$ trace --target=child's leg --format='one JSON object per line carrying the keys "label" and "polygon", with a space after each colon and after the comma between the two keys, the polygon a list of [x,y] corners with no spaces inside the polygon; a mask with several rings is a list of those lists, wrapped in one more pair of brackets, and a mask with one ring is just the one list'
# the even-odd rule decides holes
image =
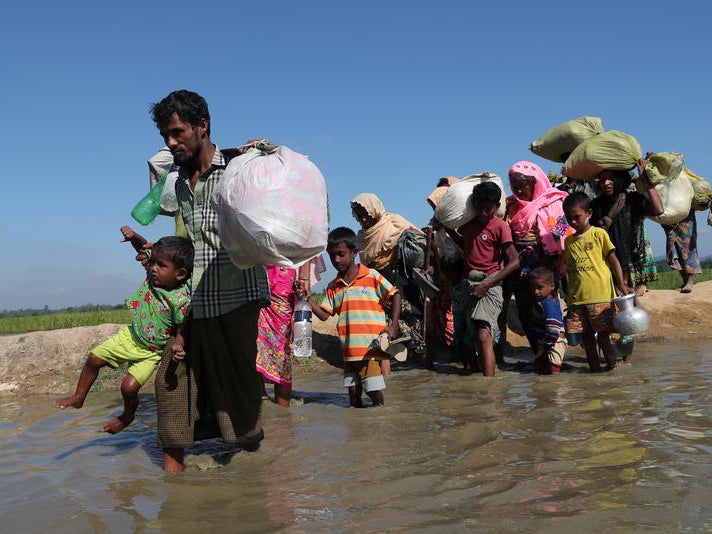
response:
{"label": "child's leg", "polygon": [[134,420],[135,414],[138,404],[138,392],[142,386],[132,375],[127,374],[124,378],[121,384],[121,391],[124,403],[124,410],[118,417],[113,418],[103,425],[102,431],[112,434],[116,434],[125,428]]}
{"label": "child's leg", "polygon": [[362,399],[362,388],[361,384],[356,386],[349,386],[348,390],[349,394],[350,406],[357,408],[363,408]]}
{"label": "child's leg", "polygon": [[286,408],[290,407],[290,401],[291,397],[292,389],[291,385],[281,384],[274,383],[274,389],[275,401],[278,406]]}
{"label": "child's leg", "polygon": [[493,343],[493,339],[488,328],[484,327],[480,327],[477,331],[477,337],[480,347],[480,357],[483,375],[486,377],[491,377],[495,376],[496,362]]}
{"label": "child's leg", "polygon": [[585,332],[583,335],[583,339],[582,344],[584,348],[589,366],[590,370],[594,372],[599,372],[601,368],[600,360],[595,337],[592,332]]}
{"label": "child's leg", "polygon": [[184,461],[184,449],[180,448],[163,448],[164,471],[169,472],[181,472],[185,470]]}
{"label": "child's leg", "polygon": [[370,398],[374,406],[383,406],[384,404],[384,395],[382,390],[378,390],[380,391],[373,391],[367,392],[368,397]]}
{"label": "child's leg", "polygon": [[612,369],[616,367],[616,355],[615,350],[611,342],[609,333],[603,333],[599,332],[597,338],[597,342],[603,353],[607,363],[607,368]]}
{"label": "child's leg", "polygon": [[381,360],[380,359],[379,363],[381,370],[384,379],[388,379],[390,378],[391,368],[391,362],[389,358],[385,358]]}
{"label": "child's leg", "polygon": [[68,407],[72,407],[78,409],[82,407],[90,389],[97,377],[100,369],[108,364],[106,362],[92,353],[90,353],[81,372],[75,392],[72,396],[61,398],[56,401],[56,406],[60,409],[64,410]]}

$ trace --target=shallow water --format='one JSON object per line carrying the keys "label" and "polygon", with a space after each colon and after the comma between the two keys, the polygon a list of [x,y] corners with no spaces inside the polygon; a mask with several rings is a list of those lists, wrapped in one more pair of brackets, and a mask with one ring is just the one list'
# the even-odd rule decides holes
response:
{"label": "shallow water", "polygon": [[83,410],[57,413],[51,397],[0,397],[0,523],[3,531],[35,532],[48,528],[71,532],[168,530],[181,531],[225,529],[244,532],[321,531],[335,532],[397,530],[438,532],[479,531],[666,530],[712,528],[712,501],[708,487],[712,474],[711,351],[699,347],[638,345],[636,363],[599,376],[573,370],[555,378],[503,371],[494,380],[417,369],[394,370],[383,409],[350,410],[338,369],[296,379],[297,394],[302,397],[288,412],[266,402],[264,417],[267,437],[258,453],[238,452],[231,458],[218,443],[207,443],[193,450],[201,463],[215,455],[226,465],[203,471],[194,466],[180,476],[162,473],[155,432],[154,395],[143,394],[137,422],[116,437],[96,432],[118,405],[118,393],[91,394]]}

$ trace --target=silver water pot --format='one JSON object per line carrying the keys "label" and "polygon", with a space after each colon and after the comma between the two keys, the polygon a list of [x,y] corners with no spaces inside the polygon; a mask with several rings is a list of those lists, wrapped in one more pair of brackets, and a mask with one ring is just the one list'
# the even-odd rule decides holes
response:
{"label": "silver water pot", "polygon": [[638,334],[644,332],[648,329],[650,320],[647,313],[644,309],[635,306],[635,293],[629,294],[613,298],[612,302],[615,308],[616,312],[613,322],[615,329],[624,336]]}

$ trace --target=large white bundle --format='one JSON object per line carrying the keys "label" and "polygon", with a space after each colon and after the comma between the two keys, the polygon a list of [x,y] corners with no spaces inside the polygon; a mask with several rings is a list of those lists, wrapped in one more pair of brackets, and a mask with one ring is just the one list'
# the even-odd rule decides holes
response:
{"label": "large white bundle", "polygon": [[489,181],[496,183],[502,192],[497,216],[503,218],[505,213],[505,195],[502,180],[498,175],[487,172],[473,174],[450,186],[438,204],[434,212],[434,216],[440,223],[449,228],[455,230],[470,221],[474,218],[474,210],[470,199],[474,186],[480,183]]}
{"label": "large white bundle", "polygon": [[[661,198],[664,210],[663,214],[649,218],[658,223],[668,225],[676,224],[686,218],[691,209],[691,205],[694,193],[694,189],[687,176],[681,173],[677,178],[655,185],[655,189]],[[644,187],[637,181],[636,186],[639,192],[644,192]]]}
{"label": "large white bundle", "polygon": [[212,201],[218,215],[218,233],[234,264],[242,269],[255,265],[277,265],[295,268],[321,253],[326,247],[328,228],[328,206],[326,184],[320,171],[307,157],[282,146],[269,153],[253,148],[230,161],[220,182],[214,191]]}

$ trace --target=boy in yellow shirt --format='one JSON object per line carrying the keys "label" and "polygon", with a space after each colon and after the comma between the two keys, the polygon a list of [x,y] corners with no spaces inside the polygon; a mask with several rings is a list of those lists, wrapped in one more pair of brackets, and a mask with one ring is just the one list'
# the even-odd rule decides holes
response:
{"label": "boy in yellow shirt", "polygon": [[565,239],[564,261],[567,269],[567,280],[568,286],[567,297],[568,311],[566,319],[566,329],[569,334],[582,334],[584,347],[591,372],[600,372],[601,366],[596,344],[600,347],[606,360],[608,371],[616,366],[616,355],[610,340],[610,334],[613,330],[613,320],[614,312],[610,301],[616,296],[613,279],[621,292],[627,294],[633,291],[626,283],[613,245],[607,232],[603,229],[590,226],[589,221],[592,213],[589,196],[582,192],[576,192],[567,197],[563,203],[563,209],[568,223],[576,232]]}

